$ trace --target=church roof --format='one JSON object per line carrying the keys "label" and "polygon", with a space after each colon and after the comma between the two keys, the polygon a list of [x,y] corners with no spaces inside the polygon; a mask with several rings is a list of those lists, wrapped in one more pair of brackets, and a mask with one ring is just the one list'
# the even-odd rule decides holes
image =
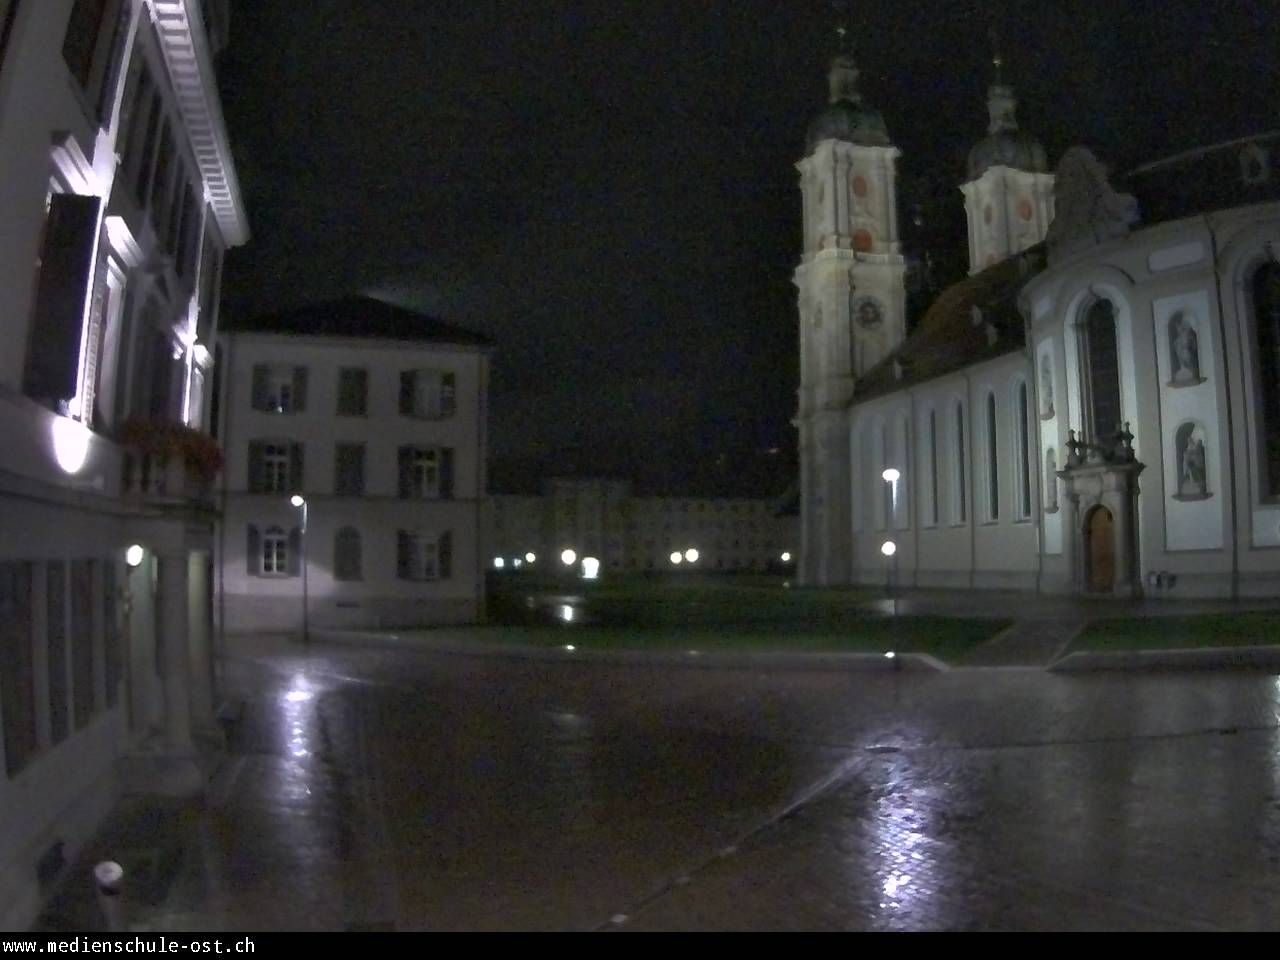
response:
{"label": "church roof", "polygon": [[990,134],[975,145],[968,155],[968,180],[980,178],[984,172],[992,167],[1003,166],[1034,173],[1046,173],[1049,169],[1047,157],[1044,147],[1034,136],[1020,130],[1001,130]]}
{"label": "church roof", "polygon": [[937,298],[902,345],[859,378],[854,390],[854,403],[860,402],[955,372],[973,364],[1019,350],[1025,347],[1024,321],[1017,307],[1017,298],[1024,285],[1044,266],[1044,245],[1038,245],[948,287]]}
{"label": "church roof", "polygon": [[827,139],[839,140],[860,145],[889,146],[891,142],[884,119],[878,111],[863,104],[846,99],[841,99],[828,105],[809,125],[806,141],[807,152],[811,153],[818,144]]}
{"label": "church roof", "polygon": [[343,298],[309,304],[279,312],[240,319],[232,318],[224,321],[222,329],[232,332],[261,333],[416,341],[472,346],[489,346],[493,342],[483,335],[445,322],[437,318],[370,297],[353,295]]}

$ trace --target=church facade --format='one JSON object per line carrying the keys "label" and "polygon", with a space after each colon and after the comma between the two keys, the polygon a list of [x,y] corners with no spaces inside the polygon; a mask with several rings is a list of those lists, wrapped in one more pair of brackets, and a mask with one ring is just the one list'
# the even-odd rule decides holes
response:
{"label": "church facade", "polygon": [[945,290],[907,334],[903,262],[897,232],[893,147],[883,120],[859,95],[853,60],[842,54],[832,63],[830,104],[810,127],[806,156],[798,165],[805,205],[804,254],[796,273],[800,319],[801,580],[813,586],[896,581],[904,586],[1011,589],[1096,596],[1230,597],[1275,595],[1280,582],[1280,134],[1265,135],[1198,150],[1136,169],[1117,188],[1087,148],[1068,149],[1051,173],[1042,146],[1018,128],[1013,90],[998,78],[989,90],[990,132],[971,151],[964,185],[971,276]]}

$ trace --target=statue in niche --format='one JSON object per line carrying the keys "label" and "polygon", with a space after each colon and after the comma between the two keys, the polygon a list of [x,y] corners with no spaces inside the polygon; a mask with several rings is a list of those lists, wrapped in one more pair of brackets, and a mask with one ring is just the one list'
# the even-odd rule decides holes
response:
{"label": "statue in niche", "polygon": [[1048,419],[1054,417],[1054,399],[1052,373],[1049,355],[1041,357],[1040,372],[1040,377],[1042,405],[1042,419]]}
{"label": "statue in niche", "polygon": [[1193,323],[1185,313],[1179,312],[1170,321],[1169,332],[1171,348],[1172,380],[1173,385],[1187,385],[1201,382],[1198,348],[1198,337]]}
{"label": "statue in niche", "polygon": [[1200,498],[1207,495],[1206,456],[1203,440],[1194,426],[1188,423],[1179,428],[1177,436],[1178,464],[1178,496],[1185,498]]}

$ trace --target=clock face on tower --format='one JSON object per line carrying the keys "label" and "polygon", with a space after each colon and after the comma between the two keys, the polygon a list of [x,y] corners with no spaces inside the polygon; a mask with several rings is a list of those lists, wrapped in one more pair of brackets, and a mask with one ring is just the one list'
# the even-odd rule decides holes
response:
{"label": "clock face on tower", "polygon": [[858,325],[866,329],[876,329],[882,324],[884,317],[884,310],[879,301],[872,297],[867,296],[856,299],[852,305],[853,316]]}

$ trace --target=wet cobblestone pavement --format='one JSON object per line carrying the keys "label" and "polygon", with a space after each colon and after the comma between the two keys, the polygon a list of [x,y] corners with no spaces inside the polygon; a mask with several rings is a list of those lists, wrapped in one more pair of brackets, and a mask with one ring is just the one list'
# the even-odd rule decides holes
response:
{"label": "wet cobblestone pavement", "polygon": [[245,702],[226,764],[204,806],[165,818],[171,867],[162,892],[130,908],[135,927],[148,930],[359,929],[1280,929],[1280,679],[1259,673],[1148,673],[1066,676],[1019,670],[966,670],[935,674],[621,666],[443,655],[376,648],[293,648],[233,658],[226,682]]}

